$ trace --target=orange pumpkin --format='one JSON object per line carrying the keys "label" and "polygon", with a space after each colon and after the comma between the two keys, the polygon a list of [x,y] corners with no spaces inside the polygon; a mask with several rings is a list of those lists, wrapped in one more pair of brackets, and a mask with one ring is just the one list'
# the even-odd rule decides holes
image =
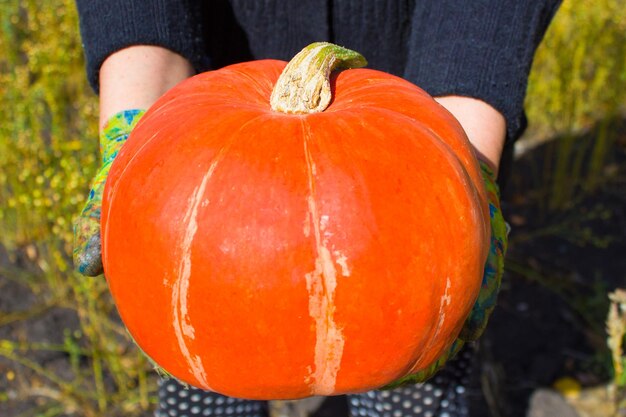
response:
{"label": "orange pumpkin", "polygon": [[[488,208],[477,163],[460,124],[419,87],[392,75],[368,69],[349,69],[327,78],[330,68],[347,60],[344,50],[329,44],[313,44],[296,57],[277,85],[286,63],[274,59],[244,63],[197,75],[167,92],[144,116],[113,163],[106,185],[102,216],[103,263],[108,284],[124,323],[142,350],[162,368],[184,382],[227,395],[253,399],[297,398],[371,390],[427,367],[454,342],[478,294],[488,247]],[[273,88],[282,105],[269,104]]]}

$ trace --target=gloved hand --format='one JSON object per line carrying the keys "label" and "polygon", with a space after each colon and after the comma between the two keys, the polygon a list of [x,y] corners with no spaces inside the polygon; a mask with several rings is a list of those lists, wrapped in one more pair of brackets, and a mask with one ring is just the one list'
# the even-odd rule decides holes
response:
{"label": "gloved hand", "polygon": [[489,166],[484,161],[479,161],[482,175],[487,193],[489,208],[491,228],[491,240],[489,253],[486,262],[480,292],[459,336],[448,350],[441,355],[436,361],[427,368],[415,374],[410,375],[388,385],[383,389],[392,389],[405,384],[412,384],[426,381],[459,352],[466,342],[477,340],[482,334],[487,324],[489,317],[495,306],[504,270],[504,259],[507,247],[508,227],[502,215],[500,207],[500,194],[495,175]]}
{"label": "gloved hand", "polygon": [[145,111],[134,109],[120,112],[111,117],[105,124],[100,135],[100,152],[102,156],[102,165],[93,180],[88,199],[81,213],[74,223],[74,247],[73,251],[74,267],[82,274],[88,276],[96,276],[103,273],[103,268],[101,254],[100,225],[102,198],[105,183],[111,164],[131,132]]}
{"label": "gloved hand", "polygon": [[491,244],[484,271],[481,289],[478,297],[469,315],[459,336],[464,341],[474,341],[480,337],[486,327],[489,317],[495,306],[504,270],[504,260],[507,248],[508,234],[509,228],[502,215],[500,204],[500,194],[495,175],[489,166],[480,160],[481,173],[487,193],[491,224]]}

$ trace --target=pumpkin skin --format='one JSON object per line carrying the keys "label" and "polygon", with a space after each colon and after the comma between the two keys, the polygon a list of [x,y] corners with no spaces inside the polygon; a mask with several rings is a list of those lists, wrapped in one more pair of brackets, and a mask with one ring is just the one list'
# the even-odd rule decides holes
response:
{"label": "pumpkin skin", "polygon": [[195,76],[169,91],[145,114],[114,161],[107,180],[102,207],[102,240],[104,272],[119,313],[135,341],[150,358],[181,381],[226,395],[252,399],[292,399],[315,395],[331,395],[372,390],[427,367],[450,346],[458,335],[479,291],[489,242],[488,210],[480,173],[468,141],[458,122],[420,88],[399,78],[369,69],[350,69],[333,76],[333,101],[324,112],[300,116],[270,110],[268,97],[286,62],[266,60],[235,65]]}

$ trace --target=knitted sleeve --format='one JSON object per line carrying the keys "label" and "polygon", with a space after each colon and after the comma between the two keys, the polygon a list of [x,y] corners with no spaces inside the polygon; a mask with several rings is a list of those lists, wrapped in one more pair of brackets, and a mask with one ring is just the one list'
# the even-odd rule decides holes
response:
{"label": "knitted sleeve", "polygon": [[81,36],[85,53],[88,79],[93,89],[98,93],[99,70],[104,60],[111,54],[116,51],[132,45],[152,45],[163,46],[187,58],[198,71],[209,67],[205,51],[205,43],[203,23],[206,12],[203,2],[192,0],[179,0],[175,1],[161,0],[134,1],[122,0],[76,0],[79,15]]}
{"label": "knitted sleeve", "polygon": [[471,96],[487,102],[503,114],[507,122],[508,140],[514,140],[520,136],[526,124],[523,108],[529,74],[534,54],[561,0],[438,0],[438,1],[416,1],[408,42],[408,54],[404,78],[420,86],[434,96],[449,95]]}

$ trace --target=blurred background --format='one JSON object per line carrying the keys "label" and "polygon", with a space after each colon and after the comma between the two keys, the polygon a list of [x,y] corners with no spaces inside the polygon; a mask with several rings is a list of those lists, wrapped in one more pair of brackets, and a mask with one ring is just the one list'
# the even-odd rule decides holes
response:
{"label": "blurred background", "polygon": [[[483,404],[480,416],[626,416],[626,295],[618,290],[626,288],[626,6],[624,0],[582,0],[563,3],[535,59],[527,99],[529,129],[517,146],[512,175],[503,193],[505,215],[512,227],[505,277],[499,304],[481,346],[482,362],[475,379]],[[82,206],[99,161],[97,137],[97,99],[86,83],[75,7],[72,0],[0,0],[0,416],[150,416],[155,404],[156,376],[143,356],[134,348],[116,314],[103,279],[86,279],[71,271],[72,220]]]}

